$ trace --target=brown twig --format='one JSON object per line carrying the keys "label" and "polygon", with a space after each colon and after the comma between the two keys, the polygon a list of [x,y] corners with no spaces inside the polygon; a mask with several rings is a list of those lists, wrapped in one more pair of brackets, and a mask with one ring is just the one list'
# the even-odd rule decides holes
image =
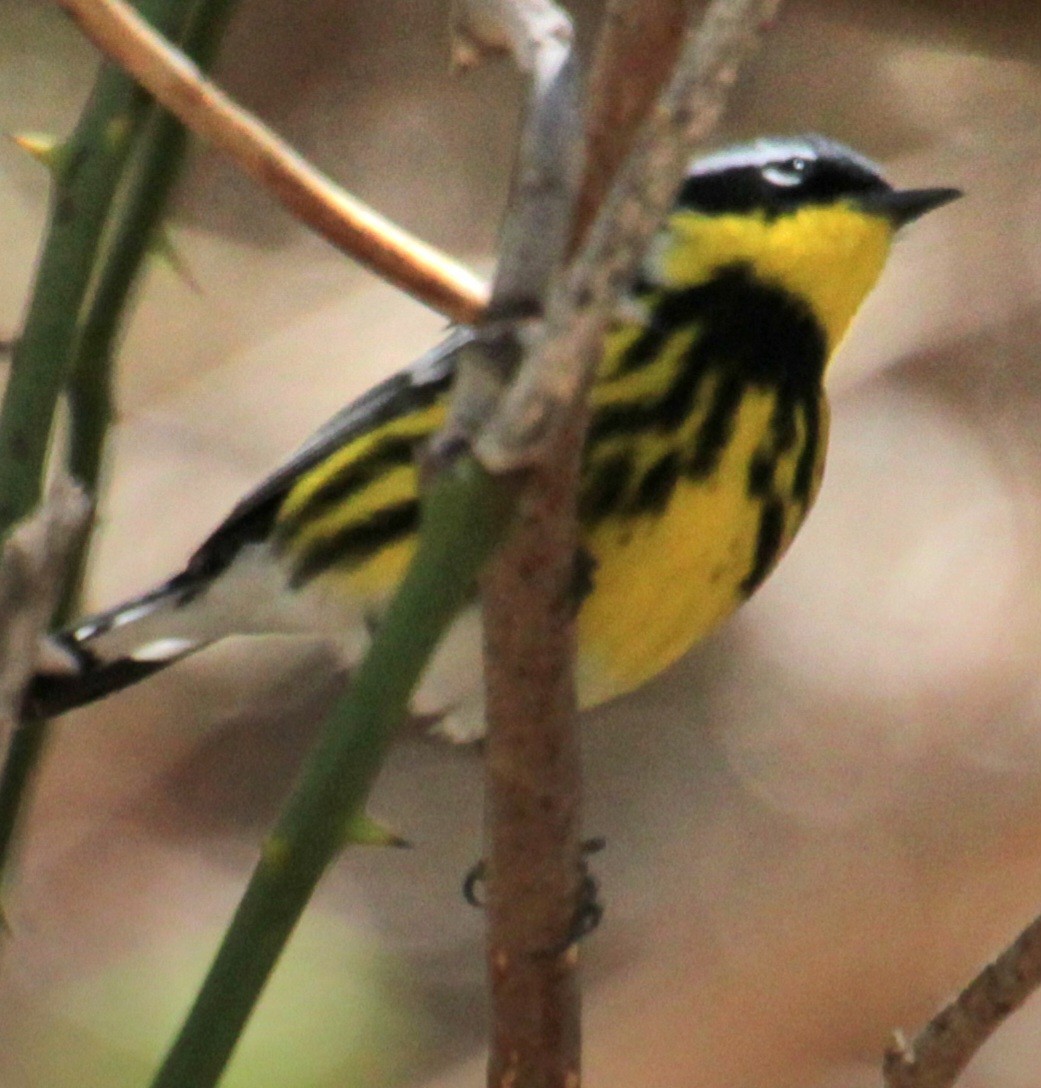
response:
{"label": "brown twig", "polygon": [[885,1055],[883,1071],[886,1088],[949,1088],[992,1034],[1041,984],[1041,921],[1041,916],[1033,921],[1005,951],[983,969],[955,999],[937,1014],[910,1045],[899,1036]]}
{"label": "brown twig", "polygon": [[0,551],[0,719],[10,721],[19,715],[22,697],[44,643],[43,636],[51,622],[71,556],[85,530],[91,505],[82,489],[66,475],[57,474],[44,499],[34,512],[12,530]]}
{"label": "brown twig", "polygon": [[[26,688],[47,645],[43,637],[52,621],[71,562],[82,541],[89,521],[90,504],[84,491],[63,472],[56,473],[47,493],[34,512],[14,526],[0,550],[0,722],[11,734],[4,765],[4,790],[0,792],[0,858],[4,859],[1,876],[6,879],[23,809],[23,791],[16,783],[25,783],[46,738],[42,722],[26,718],[23,707]],[[0,928],[6,927],[0,910]]]}
{"label": "brown twig", "polygon": [[[539,498],[553,514],[547,519],[528,501],[521,508],[522,529],[514,531],[482,581],[488,733],[485,755],[485,819],[488,971],[491,1008],[488,1084],[557,1088],[577,1081],[580,1064],[580,997],[571,947],[579,879],[580,767],[571,676],[573,602],[569,591],[577,538],[573,510],[578,458],[569,453],[547,468],[543,482],[552,490]],[[455,49],[472,62],[492,49],[509,51],[520,68],[529,73],[528,101],[487,322],[477,333],[497,339],[497,317],[539,308],[565,254],[578,171],[576,153],[582,136],[570,19],[550,0],[454,0]],[[487,386],[488,368],[464,362],[453,405],[456,420],[470,436],[479,434],[522,360],[516,352],[493,352],[486,342],[483,362],[494,371],[494,389]],[[583,429],[577,421],[567,451],[579,447]],[[540,630],[549,636],[540,655]],[[515,481],[498,480],[498,486],[513,488]]]}
{"label": "brown twig", "polygon": [[631,146],[636,132],[663,86],[664,74],[672,72],[694,4],[691,0],[608,0],[603,17],[603,25],[589,78],[586,161],[573,224],[573,245],[576,249],[588,231],[616,173]]}
{"label": "brown twig", "polygon": [[122,0],[57,0],[101,51],[132,74],[160,102],[196,134],[229,156],[237,165],[274,195],[291,213],[344,252],[426,304],[458,322],[471,323],[481,312],[488,297],[484,284],[467,269],[380,216],[307,163],[295,150],[206,79],[192,62],[160,36]]}
{"label": "brown twig", "polygon": [[[550,304],[545,337],[507,394],[503,409],[477,441],[478,456],[495,471],[524,470],[520,523],[481,581],[484,610],[489,734],[487,744],[488,942],[493,1010],[493,1044],[488,1079],[489,1087],[576,1088],[580,1081],[580,1022],[575,949],[569,946],[581,888],[579,816],[581,793],[574,682],[577,528],[574,503],[586,423],[583,396],[599,357],[603,324],[669,205],[688,155],[716,122],[740,60],[753,46],[759,26],[776,10],[777,0],[715,0],[698,35],[689,37],[670,89],[661,99],[645,142],[598,222],[592,238]],[[612,97],[592,102],[593,130],[617,122],[628,130],[601,146],[586,183],[592,189],[614,173],[642,117],[638,108],[618,112]],[[597,84],[604,88],[633,74],[624,70],[633,43],[609,41],[600,46]],[[644,28],[657,39],[659,56],[675,55],[681,22],[673,17]],[[638,96],[648,109],[668,68],[656,63],[640,74]],[[616,18],[606,25],[609,36],[632,24]],[[591,190],[585,206],[591,209],[597,198]]]}

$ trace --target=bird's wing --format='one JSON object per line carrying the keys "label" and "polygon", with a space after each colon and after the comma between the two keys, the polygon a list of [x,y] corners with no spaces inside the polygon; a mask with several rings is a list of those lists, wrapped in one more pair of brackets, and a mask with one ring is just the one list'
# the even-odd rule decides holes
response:
{"label": "bird's wing", "polygon": [[459,351],[474,338],[473,330],[463,327],[455,329],[439,344],[409,366],[376,386],[336,414],[313,434],[300,448],[241,500],[196,551],[182,577],[193,581],[207,581],[226,567],[243,545],[263,539],[269,531],[285,497],[300,477],[344,444],[414,407],[418,398],[444,393],[455,371]]}

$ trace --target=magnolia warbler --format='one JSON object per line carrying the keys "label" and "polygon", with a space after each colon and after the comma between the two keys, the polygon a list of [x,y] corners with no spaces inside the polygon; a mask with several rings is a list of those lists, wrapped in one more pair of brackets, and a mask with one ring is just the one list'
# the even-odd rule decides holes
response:
{"label": "magnolia warbler", "polygon": [[[595,384],[578,498],[582,545],[590,580],[578,614],[580,703],[587,707],[631,690],[661,672],[755,591],[790,543],[817,494],[825,458],[829,409],[822,384],[829,360],[879,275],[899,227],[960,195],[950,188],[894,190],[871,162],[838,143],[814,137],[758,140],[694,162],[629,291],[613,316]],[[459,328],[441,345],[346,408],[232,510],[178,574],[157,589],[61,632],[29,695],[39,714],[59,712],[116,690],[227,635],[295,631],[329,638],[348,669],[359,660],[414,550],[420,514],[418,452],[444,422],[458,348],[473,334]],[[414,694],[414,711],[441,716],[440,730],[457,741],[475,738],[483,731],[479,611],[476,600],[448,630]]]}

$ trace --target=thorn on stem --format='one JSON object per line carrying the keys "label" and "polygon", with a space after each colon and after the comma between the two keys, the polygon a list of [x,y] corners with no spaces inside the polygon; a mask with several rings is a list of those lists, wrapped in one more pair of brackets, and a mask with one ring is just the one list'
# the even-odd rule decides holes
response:
{"label": "thorn on stem", "polygon": [[23,133],[11,134],[10,138],[18,147],[44,166],[52,175],[57,175],[63,165],[64,155],[64,146],[56,138],[46,134],[29,132]]}

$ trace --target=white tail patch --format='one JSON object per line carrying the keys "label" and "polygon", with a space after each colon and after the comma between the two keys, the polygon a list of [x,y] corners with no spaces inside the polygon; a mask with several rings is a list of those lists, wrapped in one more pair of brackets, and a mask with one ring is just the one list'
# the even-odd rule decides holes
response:
{"label": "white tail patch", "polygon": [[156,611],[157,607],[157,602],[153,600],[143,604],[132,605],[117,613],[90,620],[73,629],[72,636],[78,642],[88,642],[101,635],[136,621]]}
{"label": "white tail patch", "polygon": [[136,621],[156,611],[157,604],[154,600],[147,603],[129,607],[115,615],[111,621],[111,628],[117,628]]}
{"label": "white tail patch", "polygon": [[184,638],[169,637],[155,640],[136,648],[130,656],[132,660],[140,662],[162,662],[180,657],[194,649],[197,645],[196,641]]}

